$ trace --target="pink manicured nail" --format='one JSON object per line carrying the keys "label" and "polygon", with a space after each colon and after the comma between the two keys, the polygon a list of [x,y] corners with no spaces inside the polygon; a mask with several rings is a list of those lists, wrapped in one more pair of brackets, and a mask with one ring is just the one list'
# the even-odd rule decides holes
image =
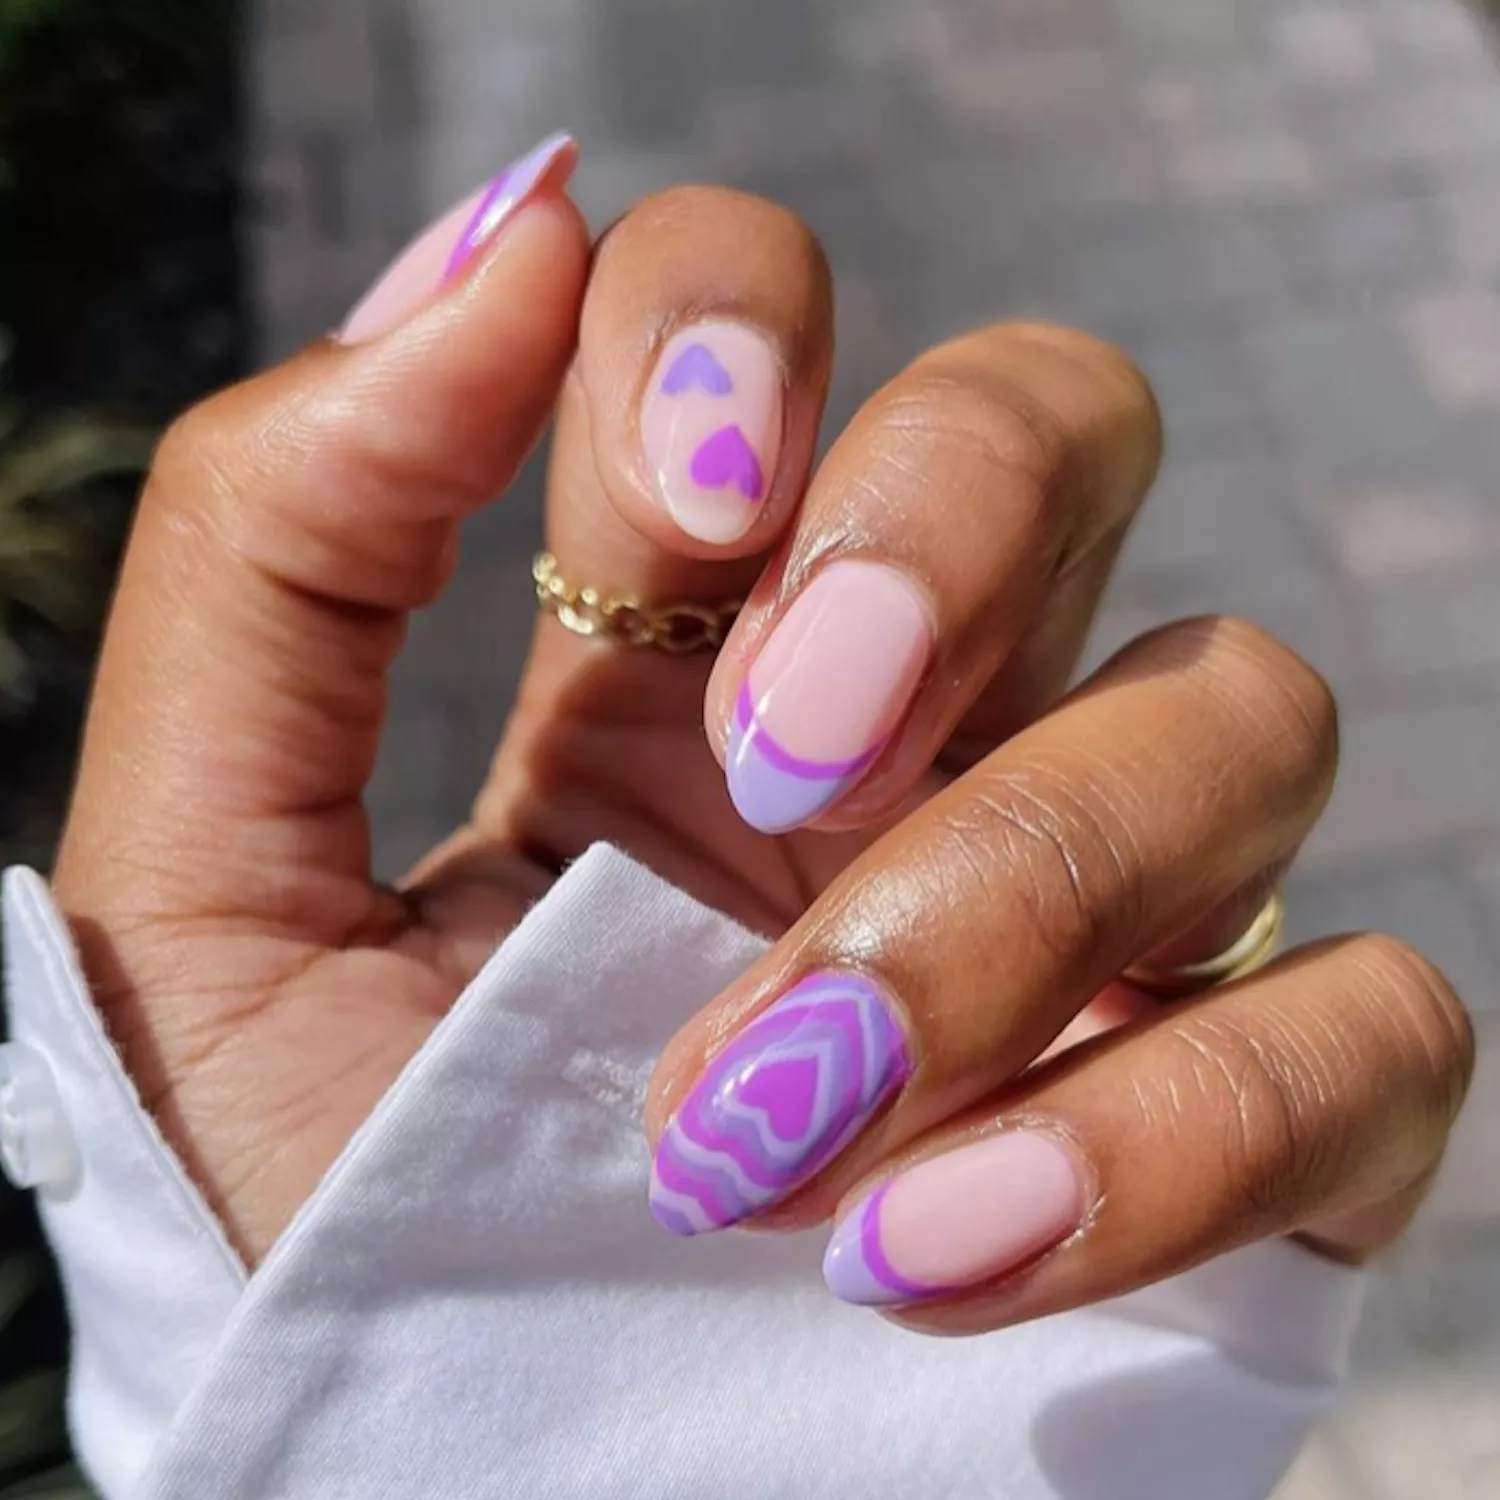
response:
{"label": "pink manicured nail", "polygon": [[646,462],[668,511],[686,533],[701,540],[722,543],[736,540],[751,527],[772,483],[782,440],[783,376],[775,351],[765,338],[742,324],[712,319],[691,325],[669,340],[650,379],[641,410],[641,439]]}
{"label": "pink manicured nail", "polygon": [[732,800],[745,821],[765,833],[785,832],[814,818],[854,786],[878,757],[907,710],[925,672],[933,648],[933,629],[926,601],[911,582],[893,567],[861,560],[845,560],[827,566],[794,602],[746,673],[730,732],[726,773]]}
{"label": "pink manicured nail", "polygon": [[1067,1239],[1083,1221],[1085,1196],[1073,1159],[1061,1144],[1043,1133],[1019,1132],[992,1137],[926,1161],[888,1181],[862,1202],[838,1226],[827,1249],[823,1270],[828,1287],[843,1301],[863,1306],[885,1306],[916,1302],[1002,1277]]}
{"label": "pink manicured nail", "polygon": [[572,137],[562,134],[551,136],[501,172],[441,218],[407,247],[350,315],[339,337],[350,345],[372,340],[396,327],[439,290],[457,280],[522,205],[544,191],[563,191],[577,163],[578,147]]}

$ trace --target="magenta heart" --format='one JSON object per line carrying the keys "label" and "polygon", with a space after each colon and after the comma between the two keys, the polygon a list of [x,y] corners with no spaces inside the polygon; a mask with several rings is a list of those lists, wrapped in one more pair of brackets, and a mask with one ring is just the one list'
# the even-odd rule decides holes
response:
{"label": "magenta heart", "polygon": [[681,394],[697,386],[714,396],[729,395],[733,389],[732,378],[709,349],[701,344],[692,344],[675,359],[662,380],[662,391],[669,396]]}
{"label": "magenta heart", "polygon": [[690,467],[691,478],[701,487],[713,489],[735,484],[747,500],[758,501],[763,494],[764,482],[759,460],[739,427],[733,424],[720,429],[707,438],[694,454]]}
{"label": "magenta heart", "polygon": [[740,1081],[737,1091],[737,1103],[764,1112],[776,1137],[781,1141],[793,1143],[806,1139],[815,1111],[821,1069],[817,1058],[805,1057],[774,1061],[757,1067]]}

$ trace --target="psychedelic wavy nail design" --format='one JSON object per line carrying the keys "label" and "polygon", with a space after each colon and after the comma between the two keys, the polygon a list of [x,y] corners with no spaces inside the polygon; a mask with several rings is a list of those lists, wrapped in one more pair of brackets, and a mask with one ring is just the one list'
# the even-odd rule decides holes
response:
{"label": "psychedelic wavy nail design", "polygon": [[406,248],[347,319],[340,336],[344,343],[357,344],[378,337],[396,327],[444,287],[457,280],[522,205],[546,188],[561,192],[577,164],[578,146],[571,136],[559,134],[548,138],[440,218]]}
{"label": "psychedelic wavy nail design", "polygon": [[665,1131],[658,1148],[651,1178],[650,1208],[658,1223],[676,1235],[691,1235],[725,1228],[779,1201],[833,1160],[909,1077],[911,1066],[904,1034],[886,1001],[870,982],[856,975],[827,972],[806,978],[750,1023],[711,1063]]}
{"label": "psychedelic wavy nail design", "polygon": [[775,469],[782,439],[783,381],[777,354],[767,340],[753,329],[725,320],[706,320],[682,330],[666,344],[642,402],[640,424],[643,452],[663,503],[682,529],[698,539],[716,542],[733,541],[752,526]]}
{"label": "psychedelic wavy nail design", "polygon": [[1085,1196],[1072,1155],[1060,1142],[1044,1132],[1026,1130],[988,1137],[919,1163],[880,1186],[842,1220],[832,1236],[824,1260],[824,1277],[831,1291],[843,1301],[862,1306],[887,1306],[915,1302],[994,1280],[1014,1272],[1070,1237],[1083,1220]]}
{"label": "psychedelic wavy nail design", "polygon": [[924,599],[903,574],[882,564],[849,559],[827,566],[792,605],[750,668],[741,687],[729,733],[726,772],[731,798],[744,820],[766,833],[782,833],[810,821],[852,789],[881,755],[915,694],[931,654],[932,628]]}

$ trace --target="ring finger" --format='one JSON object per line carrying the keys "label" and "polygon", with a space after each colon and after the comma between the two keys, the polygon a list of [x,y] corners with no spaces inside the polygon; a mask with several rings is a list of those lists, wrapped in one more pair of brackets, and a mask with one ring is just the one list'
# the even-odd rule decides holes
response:
{"label": "ring finger", "polygon": [[839,877],[770,954],[675,1038],[659,1066],[648,1117],[659,1136],[652,1206],[665,1226],[686,1234],[721,1227],[779,1206],[778,1223],[796,1227],[827,1217],[843,1191],[890,1154],[1028,1069],[1077,1013],[1131,963],[1201,921],[1265,871],[1285,863],[1307,834],[1329,794],[1336,758],[1335,714],[1325,685],[1303,662],[1254,627],[1223,619],[1172,626],[1127,648],[1053,714],[1009,741],[875,844]]}

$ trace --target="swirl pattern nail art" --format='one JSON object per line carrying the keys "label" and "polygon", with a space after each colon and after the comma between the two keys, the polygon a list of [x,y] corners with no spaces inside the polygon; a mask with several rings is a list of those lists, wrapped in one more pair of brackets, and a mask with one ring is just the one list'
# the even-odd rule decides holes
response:
{"label": "swirl pattern nail art", "polygon": [[678,1235],[692,1235],[728,1227],[784,1198],[831,1162],[908,1079],[912,1068],[904,1032],[886,1000],[869,981],[857,975],[829,972],[809,976],[756,1018],[716,1057],[669,1124],[658,1148],[651,1180],[650,1207],[660,1225]]}

